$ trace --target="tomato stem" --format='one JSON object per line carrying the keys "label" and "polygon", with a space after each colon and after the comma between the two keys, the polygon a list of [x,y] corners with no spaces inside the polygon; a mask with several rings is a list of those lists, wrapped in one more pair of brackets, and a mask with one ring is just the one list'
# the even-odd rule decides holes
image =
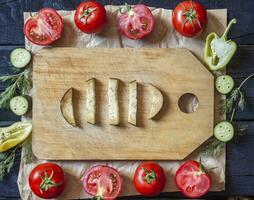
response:
{"label": "tomato stem", "polygon": [[42,191],[47,191],[52,187],[57,187],[62,184],[62,182],[56,183],[52,180],[54,175],[54,171],[53,172],[53,169],[51,173],[49,177],[48,174],[45,170],[44,175],[45,176],[41,176],[41,181],[42,179],[40,186],[40,190],[42,194]]}
{"label": "tomato stem", "polygon": [[186,23],[189,22],[190,22],[191,25],[194,31],[196,30],[196,29],[193,22],[196,21],[200,29],[202,29],[201,23],[200,22],[198,18],[197,17],[197,13],[193,5],[192,1],[190,2],[191,6],[189,10],[184,6],[185,5],[181,3],[181,4],[185,10],[185,13],[184,11],[183,15],[185,18],[185,20],[183,24],[182,25],[182,30],[183,30]]}
{"label": "tomato stem", "polygon": [[157,178],[156,174],[154,170],[148,171],[147,169],[143,168],[142,169],[145,173],[145,175],[144,180],[149,184],[150,184],[157,179]]}
{"label": "tomato stem", "polygon": [[87,9],[83,11],[83,13],[80,17],[81,20],[84,16],[87,21],[87,19],[91,14],[93,12],[97,9],[95,8],[87,8]]}

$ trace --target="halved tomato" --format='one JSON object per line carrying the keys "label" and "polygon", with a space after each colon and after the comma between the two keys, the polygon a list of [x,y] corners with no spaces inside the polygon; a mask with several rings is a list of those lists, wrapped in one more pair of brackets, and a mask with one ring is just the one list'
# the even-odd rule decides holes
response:
{"label": "halved tomato", "polygon": [[111,167],[106,166],[102,165],[98,165],[92,167],[86,171],[83,181],[83,186],[85,191],[89,194],[99,199],[108,200],[112,200],[116,199],[119,195],[121,191],[122,187],[122,178],[117,170]]}
{"label": "halved tomato", "polygon": [[211,181],[210,176],[206,173],[202,164],[196,161],[186,161],[180,166],[176,172],[175,178],[175,182],[181,193],[187,197],[192,198],[198,198],[206,194],[209,190],[211,185]]}
{"label": "halved tomato", "polygon": [[57,11],[51,8],[43,8],[36,14],[26,21],[25,25],[24,26],[24,33],[27,39],[31,41],[31,42],[35,44],[45,46],[43,45],[48,45],[59,39],[61,35],[63,29],[63,25],[62,18],[57,12]]}
{"label": "halved tomato", "polygon": [[121,12],[123,13],[119,18],[119,28],[120,32],[124,34],[127,37],[131,39],[141,39],[148,35],[153,31],[154,27],[154,17],[150,9],[146,6],[142,4],[138,4],[132,7],[128,5],[124,11]]}

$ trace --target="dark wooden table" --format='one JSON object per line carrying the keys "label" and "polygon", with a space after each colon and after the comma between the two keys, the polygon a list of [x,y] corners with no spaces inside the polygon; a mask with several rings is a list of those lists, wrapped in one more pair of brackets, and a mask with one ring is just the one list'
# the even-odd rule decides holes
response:
{"label": "dark wooden table", "polygon": [[[247,124],[249,127],[247,135],[237,142],[232,142],[227,145],[227,159],[226,182],[226,191],[217,193],[209,193],[208,196],[218,199],[226,195],[254,195],[254,105],[254,80],[250,80],[243,89],[246,96],[247,104],[246,109],[242,112],[238,110],[235,117],[235,124]],[[238,24],[233,27],[230,33],[230,37],[238,43],[239,47],[236,55],[232,61],[228,66],[228,73],[232,75],[237,83],[241,81],[246,77],[254,72],[254,46],[252,46],[254,42],[254,1],[224,0],[198,0],[208,9],[228,8],[228,19],[237,18]],[[22,31],[23,25],[23,11],[37,11],[44,7],[52,7],[56,9],[74,10],[81,0],[0,0],[0,75],[11,73],[11,65],[9,59],[9,54],[12,49],[20,46],[24,46],[24,36]],[[15,199],[19,198],[19,194],[16,182],[18,173],[20,158],[20,150],[16,157],[15,165],[8,177],[2,182],[0,182],[0,199]],[[179,2],[179,0],[144,0],[143,2],[150,6],[161,7],[169,9],[175,7]],[[10,112],[11,111],[1,109],[0,112],[0,126],[5,126],[21,119]],[[140,1],[128,0],[100,0],[104,4],[111,4],[115,5],[125,3],[134,4]],[[171,193],[167,194],[163,194],[164,200],[168,197],[180,197],[179,193]],[[0,93],[7,86],[1,83],[0,86]]]}

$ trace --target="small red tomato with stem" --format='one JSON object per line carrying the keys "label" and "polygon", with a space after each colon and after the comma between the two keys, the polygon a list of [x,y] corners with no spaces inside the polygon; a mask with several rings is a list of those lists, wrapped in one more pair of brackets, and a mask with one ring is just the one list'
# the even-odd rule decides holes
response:
{"label": "small red tomato with stem", "polygon": [[43,163],[36,166],[31,172],[29,176],[29,185],[31,189],[34,194],[41,198],[48,199],[56,198],[57,197],[63,192],[65,185],[65,177],[63,169],[58,165],[57,164],[48,162],[49,163]]}
{"label": "small red tomato with stem", "polygon": [[142,162],[137,168],[134,175],[133,182],[136,189],[139,193],[145,196],[155,196],[159,194],[160,194],[164,187],[166,182],[166,177],[163,168],[158,164],[154,162]]}
{"label": "small red tomato with stem", "polygon": [[206,172],[202,164],[196,161],[187,161],[182,164],[178,169],[176,172],[175,178],[175,182],[181,193],[185,196],[191,198],[198,198],[206,194],[209,190],[211,185],[211,181],[210,177]]}
{"label": "small red tomato with stem", "polygon": [[63,27],[62,17],[57,13],[57,11],[51,8],[42,8],[37,14],[31,15],[31,18],[26,21],[24,26],[24,30],[23,30],[25,35],[28,40],[35,44],[44,46],[52,43],[60,38],[62,33]]}
{"label": "small red tomato with stem", "polygon": [[119,195],[121,191],[122,187],[122,178],[118,171],[115,169],[111,167],[103,165],[97,165],[92,167],[86,171],[83,180],[83,186],[85,191],[96,199],[101,200],[99,199],[108,200],[112,200],[116,199]]}
{"label": "small red tomato with stem", "polygon": [[124,7],[126,8],[121,10],[121,15],[119,18],[119,31],[127,37],[134,40],[143,38],[150,34],[153,31],[154,27],[154,17],[151,11],[146,5],[142,4],[138,4],[134,6],[127,5]]}
{"label": "small red tomato with stem", "polygon": [[205,8],[199,3],[195,1],[190,0],[188,1],[184,1],[178,4],[174,10],[173,9],[172,21],[173,25],[177,32],[186,37],[195,37],[199,36],[202,32],[207,22],[207,12]]}
{"label": "small red tomato with stem", "polygon": [[74,16],[74,21],[76,25],[79,29],[85,33],[90,34],[94,33],[98,33],[102,31],[107,22],[107,20],[106,11],[103,5],[97,2],[93,1],[87,1],[80,4],[79,5],[76,10]]}

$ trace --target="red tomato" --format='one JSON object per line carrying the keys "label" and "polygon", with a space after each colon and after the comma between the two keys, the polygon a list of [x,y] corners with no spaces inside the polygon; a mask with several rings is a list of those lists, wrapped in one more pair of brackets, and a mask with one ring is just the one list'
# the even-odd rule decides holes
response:
{"label": "red tomato", "polygon": [[194,1],[183,1],[177,5],[173,12],[172,21],[174,28],[182,35],[188,37],[194,37],[200,35],[203,30],[207,22],[207,13],[203,6],[199,3]]}
{"label": "red tomato", "polygon": [[84,190],[89,194],[95,197],[100,198],[106,200],[112,200],[116,199],[119,195],[121,191],[122,187],[122,178],[117,170],[111,167],[101,165],[97,165],[92,167],[86,171],[83,181]]}
{"label": "red tomato", "polygon": [[131,39],[141,39],[148,35],[153,31],[154,27],[154,17],[150,9],[146,6],[142,4],[138,4],[133,7],[129,6],[127,6],[127,8],[125,12],[119,17],[119,28],[120,32],[124,34],[126,36]]}
{"label": "red tomato", "polygon": [[82,31],[89,34],[93,33],[97,33],[101,31],[107,22],[106,10],[105,9],[103,5],[97,2],[93,1],[88,1],[81,3],[77,8],[74,16],[74,20],[77,27]]}
{"label": "red tomato", "polygon": [[163,189],[165,185],[166,181],[166,179],[163,168],[159,165],[153,162],[145,162],[140,164],[137,168],[135,172],[133,181],[135,187],[138,192],[145,196],[155,196],[159,194]]}
{"label": "red tomato", "polygon": [[48,199],[55,198],[57,197],[63,192],[65,184],[65,177],[63,169],[58,165],[54,163],[44,163],[37,165],[31,172],[29,176],[29,185],[34,194],[41,198]]}
{"label": "red tomato", "polygon": [[176,172],[175,179],[176,184],[182,194],[190,198],[198,198],[202,196],[208,192],[210,188],[211,184],[211,180],[209,176],[204,170],[203,166],[199,162],[193,161],[186,161],[180,166]]}
{"label": "red tomato", "polygon": [[43,8],[45,9],[41,9],[38,13],[27,20],[24,26],[24,33],[27,39],[31,41],[33,43],[39,45],[48,45],[59,39],[61,35],[63,28],[63,24],[61,16],[53,9],[51,8]]}

